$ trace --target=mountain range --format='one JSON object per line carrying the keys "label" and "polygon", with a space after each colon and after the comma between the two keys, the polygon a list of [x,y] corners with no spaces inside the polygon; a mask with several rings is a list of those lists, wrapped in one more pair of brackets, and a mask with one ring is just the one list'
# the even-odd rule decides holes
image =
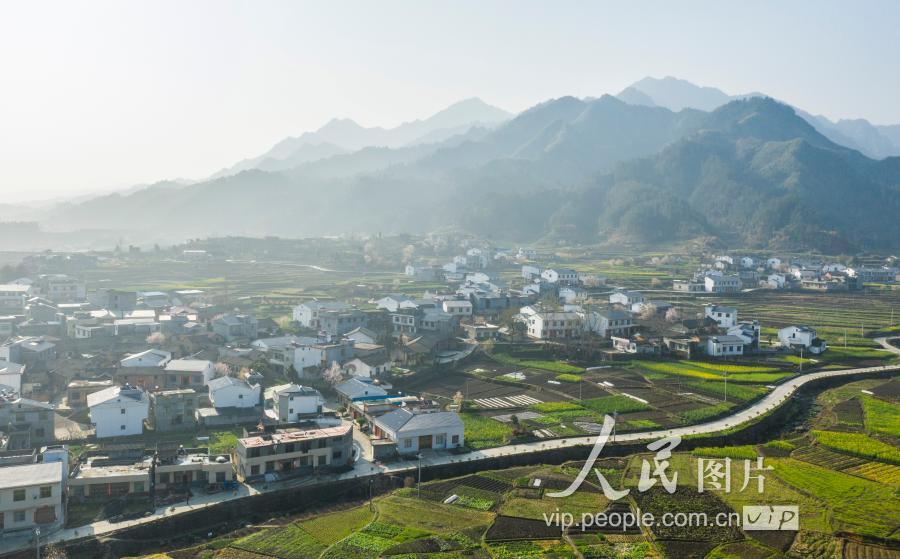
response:
{"label": "mountain range", "polygon": [[[193,184],[162,182],[130,193],[109,195],[53,207],[41,219],[43,226],[58,230],[102,228],[135,231],[145,243],[212,235],[296,236],[391,232],[421,233],[455,227],[503,242],[630,243],[653,247],[701,239],[737,246],[848,252],[897,248],[900,237],[900,157],[873,158],[852,142],[813,117],[758,93],[732,97],[714,88],[701,88],[680,80],[647,78],[616,95],[589,99],[566,97],[549,100],[513,116],[475,99],[461,102],[429,118],[390,129],[362,127],[352,121],[334,120],[315,132],[285,139],[267,152]],[[891,138],[893,127],[876,127],[882,137]]]}
{"label": "mountain range", "polygon": [[[640,105],[665,107],[675,111],[687,108],[711,111],[733,100],[766,96],[761,93],[755,92],[738,95],[729,95],[714,87],[701,87],[685,80],[669,77],[659,79],[647,77],[633,84],[618,94],[619,98],[628,103]],[[877,159],[893,156],[900,156],[900,125],[875,125],[864,119],[844,119],[833,121],[821,115],[814,115],[795,108],[798,115],[805,119],[821,133],[836,143],[855,149],[872,158]]]}

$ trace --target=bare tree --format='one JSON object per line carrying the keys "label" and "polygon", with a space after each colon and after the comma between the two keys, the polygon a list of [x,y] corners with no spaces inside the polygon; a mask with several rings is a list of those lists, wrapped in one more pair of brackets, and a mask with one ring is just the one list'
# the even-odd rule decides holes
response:
{"label": "bare tree", "polygon": [[461,410],[464,402],[464,395],[462,391],[458,391],[454,394],[453,399],[453,401],[457,408]]}
{"label": "bare tree", "polygon": [[225,363],[221,362],[217,362],[214,367],[214,373],[216,378],[227,376],[230,372],[230,367]]}
{"label": "bare tree", "polygon": [[657,313],[657,307],[653,304],[649,303],[645,303],[641,308],[639,316],[642,320],[650,320],[656,317]]}
{"label": "bare tree", "polygon": [[344,380],[344,373],[337,361],[333,361],[330,367],[324,371],[322,376],[324,380],[333,386],[337,385]]}
{"label": "bare tree", "polygon": [[665,318],[668,322],[674,323],[682,321],[682,314],[680,310],[675,307],[671,307],[666,311]]}
{"label": "bare tree", "polygon": [[161,332],[154,332],[147,336],[146,343],[153,345],[163,345],[166,341],[166,336]]}

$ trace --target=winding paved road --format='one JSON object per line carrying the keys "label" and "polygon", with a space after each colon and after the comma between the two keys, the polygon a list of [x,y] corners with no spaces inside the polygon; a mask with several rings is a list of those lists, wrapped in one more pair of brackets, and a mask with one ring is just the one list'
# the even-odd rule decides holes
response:
{"label": "winding paved road", "polygon": [[[376,475],[398,475],[417,471],[418,461],[404,461],[387,465],[377,465],[360,458],[352,470],[344,474],[289,480],[267,484],[261,488],[243,485],[234,494],[224,493],[198,496],[190,505],[181,504],[171,507],[161,507],[154,516],[117,523],[102,521],[74,529],[64,529],[49,536],[49,542],[57,542],[91,535],[95,536],[112,533],[118,530],[152,521],[163,516],[169,516],[264,492],[269,492],[322,482],[366,477]],[[666,436],[681,435],[711,434],[746,423],[784,403],[803,385],[814,380],[877,372],[900,372],[900,364],[876,367],[822,371],[801,375],[779,385],[761,400],[752,405],[729,416],[706,423],[670,429],[616,435],[615,442],[639,442],[655,440]],[[500,456],[529,453],[536,451],[593,444],[596,437],[587,436],[531,442],[492,448],[461,455],[430,453],[424,456],[421,462],[423,468],[459,462],[465,462]],[[8,536],[0,544],[0,553],[5,553],[31,545],[29,534],[20,537]],[[900,354],[900,349],[892,348],[895,353]]]}

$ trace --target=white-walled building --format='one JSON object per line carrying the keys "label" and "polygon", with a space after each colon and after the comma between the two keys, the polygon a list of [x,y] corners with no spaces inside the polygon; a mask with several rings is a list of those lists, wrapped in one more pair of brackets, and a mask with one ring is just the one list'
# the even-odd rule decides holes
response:
{"label": "white-walled building", "polygon": [[320,327],[320,313],[331,311],[346,311],[353,307],[349,304],[344,302],[334,301],[326,301],[312,300],[297,305],[293,310],[293,320],[297,322],[303,327],[317,329]]}
{"label": "white-walled building", "polygon": [[97,438],[143,434],[144,421],[148,418],[149,410],[149,398],[143,390],[126,385],[123,387],[115,386],[87,395],[87,401],[90,412],[91,423],[95,426]]}
{"label": "white-walled building", "polygon": [[549,283],[558,284],[578,284],[578,274],[576,270],[565,268],[550,268],[541,272],[541,278]]}
{"label": "white-walled building", "polygon": [[442,302],[442,308],[443,312],[456,316],[465,317],[470,317],[473,313],[473,308],[472,304],[469,300],[453,299],[449,299]]}
{"label": "white-walled building", "polygon": [[781,289],[785,288],[786,283],[787,279],[784,274],[777,273],[773,273],[768,275],[767,280],[769,287],[776,289]]}
{"label": "white-walled building", "polygon": [[464,428],[462,420],[456,412],[448,411],[427,412],[423,411],[412,411],[406,408],[401,408],[373,419],[373,433],[376,437],[389,439],[397,444],[397,449],[400,454],[412,454],[425,449],[443,449],[456,448],[464,445]]}
{"label": "white-walled building", "polygon": [[120,367],[163,367],[172,360],[172,355],[170,352],[158,349],[149,349],[142,352],[129,355],[120,361]]}
{"label": "white-walled building", "polygon": [[802,325],[796,325],[780,329],[778,333],[778,338],[781,345],[787,348],[797,349],[802,348],[812,354],[818,354],[824,352],[827,348],[826,342],[818,337],[816,330],[808,326]]}
{"label": "white-walled building", "polygon": [[208,383],[210,401],[215,408],[251,408],[261,404],[261,388],[259,384],[252,384],[245,380],[226,375],[212,380]]}
{"label": "white-walled building", "polygon": [[316,389],[295,384],[285,384],[266,389],[265,394],[267,411],[271,411],[277,421],[284,423],[294,423],[305,417],[309,417],[322,413],[324,399]]}
{"label": "white-walled building", "polygon": [[585,330],[596,334],[605,338],[609,338],[613,336],[620,337],[626,337],[630,336],[634,327],[634,323],[632,314],[626,311],[622,311],[613,309],[604,309],[602,310],[593,310],[585,313]]}
{"label": "white-walled building", "polygon": [[206,385],[215,377],[215,367],[213,363],[207,360],[185,359],[176,359],[168,362],[165,366],[164,370],[167,382],[166,387],[178,386],[183,387],[190,387],[202,385]]}
{"label": "white-walled building", "polygon": [[344,364],[342,368],[345,373],[353,377],[362,378],[375,378],[390,371],[393,365],[388,357],[373,357],[355,358]]}
{"label": "white-walled building", "polygon": [[526,332],[529,337],[537,339],[544,339],[567,338],[574,337],[582,332],[582,320],[578,313],[572,311],[564,312],[545,312],[541,311],[525,316]]}
{"label": "white-walled building", "polygon": [[707,339],[707,344],[706,351],[709,356],[718,357],[730,357],[743,355],[744,351],[744,342],[741,337],[730,335],[723,335],[721,336],[712,336]]}
{"label": "white-walled building", "polygon": [[728,329],[734,327],[737,323],[738,310],[735,308],[716,305],[706,305],[704,308],[705,317],[712,319],[722,328]]}
{"label": "white-walled building", "polygon": [[32,289],[31,285],[7,284],[0,284],[0,314],[10,313],[13,314],[22,314],[24,311],[26,300],[31,297]]}
{"label": "white-walled building", "polygon": [[63,525],[65,511],[63,500],[66,479],[64,464],[58,460],[43,463],[14,465],[0,468],[0,534],[29,530],[40,527],[44,536]]}
{"label": "white-walled building", "polygon": [[636,303],[644,303],[644,297],[642,293],[638,291],[626,290],[621,290],[610,294],[609,299],[610,304],[616,304],[621,305],[627,308],[631,308]]}
{"label": "white-walled building", "polygon": [[5,386],[13,389],[14,392],[21,393],[22,378],[26,368],[25,365],[18,364],[7,360],[0,359],[0,386]]}

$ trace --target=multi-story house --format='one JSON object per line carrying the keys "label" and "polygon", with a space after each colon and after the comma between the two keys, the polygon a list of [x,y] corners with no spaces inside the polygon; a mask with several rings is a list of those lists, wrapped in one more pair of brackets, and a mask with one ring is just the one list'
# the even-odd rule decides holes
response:
{"label": "multi-story house", "polygon": [[243,314],[225,314],[213,320],[212,325],[213,332],[229,342],[238,339],[247,339],[252,340],[256,338],[258,334],[258,321],[254,316]]}
{"label": "multi-story house", "polygon": [[706,305],[704,308],[704,313],[706,317],[712,319],[718,324],[720,328],[728,329],[733,327],[737,324],[738,318],[737,319],[738,312],[736,308],[716,305]]}
{"label": "multi-story house", "polygon": [[95,427],[97,438],[133,435],[143,434],[143,425],[149,414],[149,399],[146,392],[141,389],[125,385],[124,387],[114,386],[89,395],[87,399],[91,422]]}
{"label": "multi-story house", "polygon": [[339,312],[348,310],[352,307],[348,303],[335,301],[326,301],[312,300],[300,304],[293,309],[293,320],[297,322],[305,328],[320,329],[320,313],[327,311],[337,311]]}
{"label": "multi-story house", "polygon": [[22,397],[16,392],[0,390],[0,430],[8,434],[7,450],[16,450],[35,447],[55,441],[55,430],[54,411],[51,405]]}
{"label": "multi-story house", "polygon": [[53,461],[43,463],[14,465],[0,468],[0,540],[6,534],[38,528],[45,534],[64,525],[65,509],[63,505],[63,496],[65,492],[65,465],[61,462]]}
{"label": "multi-story house", "polygon": [[338,426],[331,427],[303,429],[295,428],[277,430],[273,433],[263,433],[253,436],[238,439],[235,449],[235,463],[238,479],[242,481],[260,477],[266,474],[295,475],[324,470],[331,470],[346,467],[352,459],[353,436],[351,423],[345,422]]}
{"label": "multi-story house", "polygon": [[312,418],[323,413],[324,400],[319,391],[311,387],[294,384],[287,384],[268,388],[265,392],[266,407],[279,423],[294,423],[306,419]]}

